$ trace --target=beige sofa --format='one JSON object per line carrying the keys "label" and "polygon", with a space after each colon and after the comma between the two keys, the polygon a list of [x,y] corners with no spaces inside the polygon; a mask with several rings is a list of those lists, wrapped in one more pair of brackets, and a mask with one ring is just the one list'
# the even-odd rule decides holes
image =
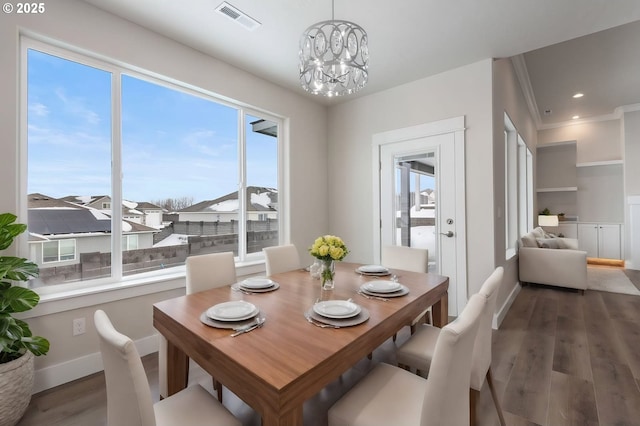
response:
{"label": "beige sofa", "polygon": [[547,233],[541,228],[537,228],[520,238],[519,259],[519,279],[521,284],[530,283],[543,284],[578,289],[584,291],[587,287],[587,267],[586,252],[578,250],[578,243],[576,239],[566,238],[557,238]]}

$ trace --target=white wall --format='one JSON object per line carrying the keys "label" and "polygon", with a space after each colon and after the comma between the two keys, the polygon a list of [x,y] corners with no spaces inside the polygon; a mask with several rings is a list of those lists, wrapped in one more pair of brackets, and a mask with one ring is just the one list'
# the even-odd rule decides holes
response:
{"label": "white wall", "polygon": [[372,136],[378,133],[458,116],[465,116],[467,214],[466,221],[468,249],[467,254],[468,295],[476,293],[484,280],[494,269],[493,253],[486,248],[493,246],[493,188],[491,119],[491,59],[482,61],[334,106],[329,108],[329,168],[326,176],[317,176],[318,180],[328,179],[330,191],[328,201],[331,232],[342,237],[350,248],[349,261],[368,263],[373,260],[373,203]]}
{"label": "white wall", "polygon": [[[68,0],[57,0],[48,5],[44,15],[2,14],[0,29],[0,125],[4,167],[0,167],[0,211],[20,212],[19,199],[22,195],[18,178],[21,172],[18,167],[19,125],[19,33],[24,30],[124,63],[190,84],[286,118],[289,125],[287,156],[282,166],[289,172],[280,194],[289,194],[289,199],[281,202],[283,210],[291,206],[285,233],[301,248],[310,244],[316,236],[328,231],[326,187],[327,153],[326,135],[327,115],[326,108],[314,103],[295,93],[226,64],[80,1]],[[81,338],[71,336],[71,319],[80,316],[90,318],[95,306],[28,319],[35,333],[43,335],[51,340],[50,354],[36,359],[36,368],[41,372],[63,368],[69,362],[83,359],[98,350],[89,321],[86,335]],[[172,292],[146,296],[137,296],[109,304],[109,313],[117,313],[121,331],[136,338],[152,335],[151,320],[151,304],[160,298],[170,297],[182,291],[178,290]],[[35,312],[46,312],[46,306],[39,306]],[[138,321],[142,312],[145,316],[145,321]],[[19,218],[23,223],[27,218]]]}
{"label": "white wall", "polygon": [[494,195],[493,203],[495,211],[492,219],[495,229],[495,238],[493,243],[495,266],[503,266],[505,270],[503,284],[498,295],[497,302],[498,314],[501,320],[518,292],[518,268],[517,257],[506,260],[505,225],[505,179],[504,156],[504,117],[505,111],[520,135],[534,155],[534,171],[535,169],[535,147],[537,143],[537,134],[535,124],[531,117],[511,60],[507,59],[493,61],[493,162]]}
{"label": "white wall", "polygon": [[603,161],[618,160],[622,159],[622,143],[619,120],[609,120],[605,121],[590,122],[548,129],[543,129],[538,132],[538,144],[541,145],[558,142],[569,141],[573,140],[577,141],[577,163],[585,163]]}

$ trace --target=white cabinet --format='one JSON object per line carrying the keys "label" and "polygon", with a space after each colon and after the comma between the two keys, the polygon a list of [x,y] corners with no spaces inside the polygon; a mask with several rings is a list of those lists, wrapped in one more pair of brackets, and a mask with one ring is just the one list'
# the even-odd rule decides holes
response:
{"label": "white cabinet", "polygon": [[614,259],[622,259],[621,246],[621,224],[578,223],[578,240],[579,248],[587,252],[587,257]]}

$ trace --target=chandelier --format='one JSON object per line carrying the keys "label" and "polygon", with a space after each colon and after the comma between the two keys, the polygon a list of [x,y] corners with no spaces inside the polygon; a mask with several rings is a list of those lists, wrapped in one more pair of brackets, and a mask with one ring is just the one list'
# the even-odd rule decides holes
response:
{"label": "chandelier", "polygon": [[335,20],[332,0],[332,20],[319,22],[309,27],[303,34],[300,41],[300,83],[305,90],[311,93],[331,97],[352,94],[363,88],[368,80],[368,65],[369,55],[367,34],[362,27],[349,21]]}

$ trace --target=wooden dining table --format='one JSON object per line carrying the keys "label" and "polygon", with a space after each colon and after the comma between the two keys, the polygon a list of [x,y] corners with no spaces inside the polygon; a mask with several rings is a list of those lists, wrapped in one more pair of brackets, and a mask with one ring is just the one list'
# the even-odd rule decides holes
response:
{"label": "wooden dining table", "polygon": [[[269,276],[281,286],[276,291],[247,294],[227,286],[155,303],[153,307],[153,326],[168,340],[167,357],[167,375],[169,396],[187,387],[189,358],[193,360],[262,416],[262,426],[299,426],[303,424],[303,403],[370,353],[431,305],[434,325],[443,327],[448,321],[448,278],[437,274],[390,270],[409,291],[407,295],[384,300],[364,297],[357,292],[369,280],[390,278],[366,276],[355,272],[359,264],[338,262],[336,267],[335,288],[329,291],[321,290],[320,281],[311,277],[306,270],[296,270]],[[266,319],[262,327],[236,337],[231,337],[233,330],[207,326],[200,320],[201,314],[214,305],[233,300],[244,300],[255,305]],[[338,328],[322,328],[308,322],[304,315],[317,300],[352,300],[368,312],[369,320],[358,325]]]}

